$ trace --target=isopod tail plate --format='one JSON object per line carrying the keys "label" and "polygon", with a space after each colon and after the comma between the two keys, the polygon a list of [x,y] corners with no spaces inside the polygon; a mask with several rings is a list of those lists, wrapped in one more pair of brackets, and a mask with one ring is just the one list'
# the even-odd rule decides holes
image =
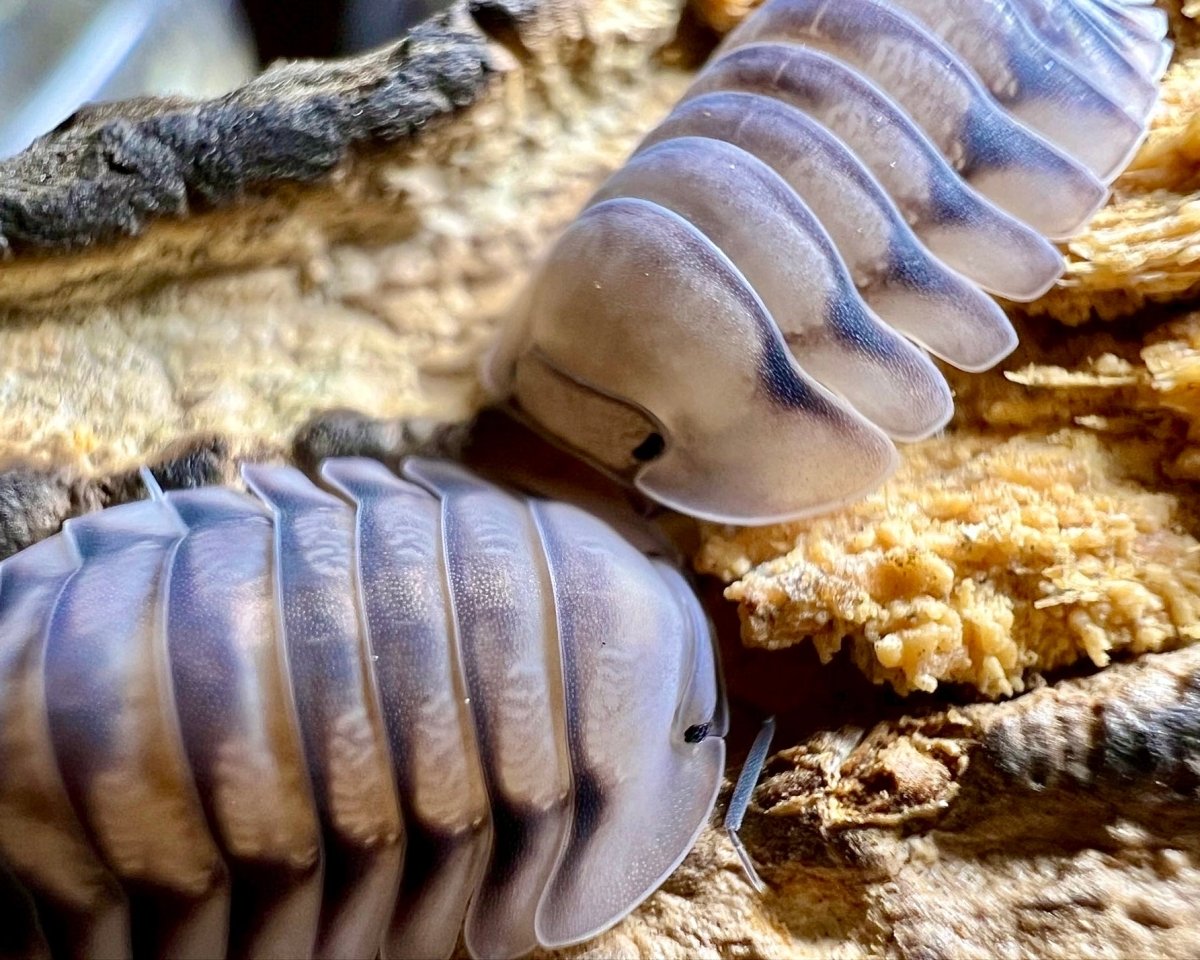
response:
{"label": "isopod tail plate", "polygon": [[515,305],[483,372],[488,388],[543,432],[666,505],[704,519],[761,524],[827,509],[874,489],[896,461],[892,441],[914,441],[942,429],[952,413],[949,389],[925,351],[964,371],[984,371],[1015,347],[1015,332],[989,293],[1024,302],[1043,295],[1063,273],[1064,259],[1053,243],[1078,233],[1106,200],[1108,188],[1144,138],[1169,48],[1160,10],[1100,0],[769,0],[726,39],[677,106],[597,192],[552,246]]}
{"label": "isopod tail plate", "polygon": [[577,508],[511,495],[450,464],[411,460],[400,477],[371,460],[330,460],[321,467],[322,489],[290,467],[246,467],[248,495],[221,488],[174,492],[70,521],[61,533],[0,564],[0,910],[15,921],[4,934],[37,957],[448,957],[460,939],[476,957],[518,957],[537,947],[577,943],[614,924],[654,890],[687,853],[711,813],[724,765],[724,712],[711,629],[694,595],[674,568],[640,553],[606,525]]}

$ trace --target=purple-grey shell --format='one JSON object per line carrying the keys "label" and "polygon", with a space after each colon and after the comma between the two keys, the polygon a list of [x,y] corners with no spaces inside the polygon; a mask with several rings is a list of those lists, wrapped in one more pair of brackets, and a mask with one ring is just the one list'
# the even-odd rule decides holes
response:
{"label": "purple-grey shell", "polygon": [[710,628],[691,590],[672,566],[639,553],[607,526],[576,507],[509,494],[448,463],[410,459],[401,478],[372,460],[326,460],[322,489],[291,468],[247,467],[244,478],[258,498],[220,488],[174,492],[67,521],[64,531],[0,563],[0,913],[31,956],[445,957],[461,935],[476,957],[505,957],[585,939],[615,923],[653,890],[687,853],[711,812],[724,768],[723,707]]}
{"label": "purple-grey shell", "polygon": [[770,0],[729,36],[678,104],[558,239],[516,306],[484,374],[491,389],[548,434],[676,510],[713,520],[760,524],[819,511],[869,492],[889,473],[897,457],[892,441],[924,438],[944,426],[953,411],[950,390],[928,353],[969,372],[987,369],[1015,347],[1015,332],[989,293],[1024,302],[1044,294],[1063,272],[1064,258],[1050,241],[1069,238],[1086,224],[1145,135],[1170,50],[1164,14],[1150,6],[1107,0]]}

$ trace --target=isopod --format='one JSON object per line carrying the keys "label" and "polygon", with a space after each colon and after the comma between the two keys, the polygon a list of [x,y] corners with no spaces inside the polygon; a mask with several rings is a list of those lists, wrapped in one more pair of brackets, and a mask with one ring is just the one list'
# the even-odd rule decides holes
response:
{"label": "isopod", "polygon": [[922,439],[943,427],[953,412],[950,389],[929,353],[967,372],[989,369],[1016,346],[1015,331],[990,294],[1025,302],[1044,294],[1065,269],[1053,243],[1077,233],[1106,199],[1109,186],[1143,138],[1170,53],[1164,13],[1151,7],[1099,0],[771,0],[731,34],[668,117],[652,131],[557,240],[514,309],[484,372],[489,388],[540,430],[663,504],[705,519],[762,524],[818,511],[874,490],[896,462],[893,441]]}
{"label": "isopod", "polygon": [[670,564],[637,551],[605,524],[573,506],[512,495],[449,463],[409,459],[400,477],[375,461],[336,458],[321,465],[322,489],[292,467],[246,467],[243,476],[256,497],[220,487],[172,492],[67,521],[62,532],[0,563],[0,910],[9,947],[29,956],[445,957],[462,936],[475,957],[508,957],[588,938],[612,925],[652,892],[688,852],[712,810],[724,767],[724,704],[710,625],[688,585]]}

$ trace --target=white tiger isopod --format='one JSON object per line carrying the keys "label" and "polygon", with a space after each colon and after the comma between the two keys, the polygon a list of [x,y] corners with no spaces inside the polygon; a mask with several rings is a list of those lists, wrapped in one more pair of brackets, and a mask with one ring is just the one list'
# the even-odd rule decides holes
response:
{"label": "white tiger isopod", "polygon": [[462,936],[475,957],[507,957],[587,939],[615,923],[655,889],[689,850],[712,810],[724,768],[724,707],[710,626],[693,593],[672,566],[641,554],[601,521],[572,506],[511,495],[446,462],[409,460],[402,479],[375,461],[335,458],[322,464],[323,490],[290,467],[247,467],[244,478],[259,499],[222,488],[174,492],[67,521],[63,531],[0,564],[0,913],[28,933],[27,954],[60,957],[446,957]]}
{"label": "white tiger isopod", "polygon": [[544,432],[667,506],[705,519],[760,524],[823,510],[876,488],[896,461],[892,440],[916,440],[940,430],[953,412],[949,388],[925,351],[965,371],[986,370],[1015,347],[1015,332],[989,293],[1024,302],[1042,295],[1063,272],[1064,259],[1051,243],[1077,233],[1106,199],[1109,185],[1143,139],[1170,51],[1161,10],[1109,0],[769,0],[728,37],[677,106],[598,192],[553,246],[516,306],[484,373],[491,390]]}

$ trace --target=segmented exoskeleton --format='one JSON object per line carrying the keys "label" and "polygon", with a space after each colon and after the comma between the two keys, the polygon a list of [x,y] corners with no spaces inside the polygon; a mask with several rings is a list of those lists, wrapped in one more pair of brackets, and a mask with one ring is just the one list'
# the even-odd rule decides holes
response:
{"label": "segmented exoskeleton", "polygon": [[1049,241],[1070,237],[1088,221],[1143,137],[1170,52],[1164,13],[1151,7],[1112,0],[771,0],[731,34],[676,107],[600,190],[555,245],[521,299],[486,373],[492,389],[543,430],[666,505],[709,519],[758,524],[821,510],[871,491],[894,466],[893,441],[923,438],[943,427],[953,411],[949,387],[925,351],[969,372],[989,368],[1015,347],[1015,332],[988,292],[1023,302],[1041,296],[1063,271],[1063,256]]}
{"label": "segmented exoskeleton", "polygon": [[402,479],[372,460],[326,460],[321,490],[293,468],[247,467],[244,478],[258,498],[220,488],[175,492],[68,521],[63,531],[0,564],[0,906],[11,950],[58,956],[438,957],[450,955],[460,934],[478,957],[508,957],[589,937],[613,924],[650,893],[687,853],[712,809],[724,766],[723,707],[708,623],[688,585],[669,564],[641,555],[604,523],[569,505],[512,496],[447,463],[409,460]]}

